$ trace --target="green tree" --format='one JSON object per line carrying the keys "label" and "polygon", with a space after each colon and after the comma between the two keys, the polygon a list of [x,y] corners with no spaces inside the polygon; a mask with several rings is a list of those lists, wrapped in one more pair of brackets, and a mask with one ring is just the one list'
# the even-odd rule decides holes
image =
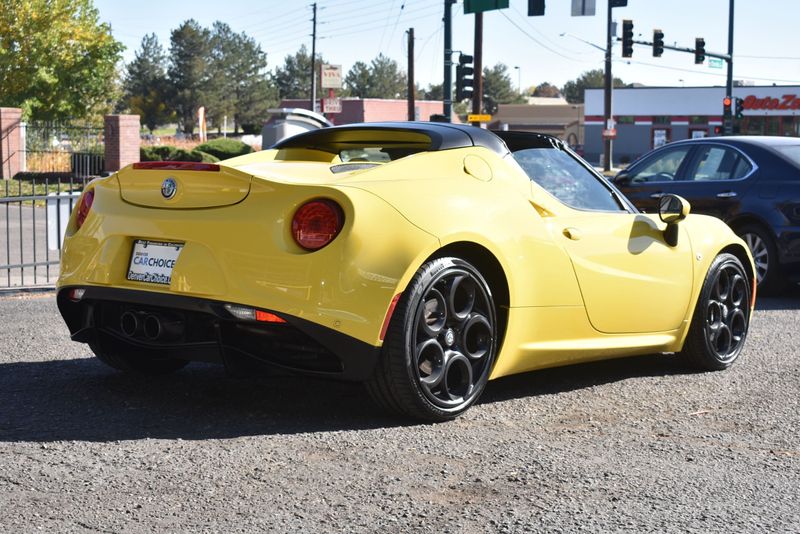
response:
{"label": "green tree", "polygon": [[[279,98],[283,99],[290,98],[310,98],[311,94],[310,80],[311,60],[311,56],[304,44],[294,55],[286,55],[283,67],[277,67],[273,79],[278,91]],[[316,86],[318,91],[318,97],[320,94],[319,65],[324,63],[322,56],[317,53],[315,65],[315,74],[317,78]]]}
{"label": "green tree", "polygon": [[[600,88],[604,87],[605,75],[603,69],[595,69],[582,73],[577,79],[566,82],[561,92],[569,103],[576,104],[584,102],[584,91],[588,88]],[[619,78],[614,78],[613,83],[614,87],[625,87],[626,84]]]}
{"label": "green tree", "polygon": [[556,98],[561,96],[559,89],[555,86],[547,82],[543,82],[536,87],[531,96],[537,97]]}
{"label": "green tree", "polygon": [[344,79],[344,83],[346,95],[361,98],[367,98],[370,90],[370,70],[367,64],[361,61],[357,61],[348,72]]}
{"label": "green tree", "polygon": [[166,104],[168,88],[166,73],[166,55],[155,34],[149,34],[143,38],[140,50],[136,52],[134,60],[127,66],[125,78],[123,84],[124,100],[131,112],[140,115],[142,122],[152,133],[158,125],[163,124],[170,120],[171,115]]}
{"label": "green tree", "polygon": [[422,91],[422,98],[426,100],[432,100],[436,101],[439,100],[443,100],[443,84],[429,84],[427,88]]}
{"label": "green tree", "polygon": [[360,61],[356,62],[347,74],[344,80],[348,95],[363,98],[382,98],[386,99],[405,98],[408,91],[407,75],[400,69],[397,61],[380,54],[372,60],[369,66]]}
{"label": "green tree", "polygon": [[91,0],[4,0],[0,14],[0,102],[5,106],[21,107],[27,119],[93,118],[110,110],[115,97],[116,64],[120,59],[123,45],[115,40],[108,25],[99,22],[98,13]]}
{"label": "green tree", "polygon": [[209,70],[208,66],[211,46],[210,39],[210,31],[201,27],[195,20],[188,20],[171,32],[170,63],[168,70],[168,77],[170,84],[170,103],[185,134],[192,134],[197,123],[197,109],[204,104],[204,99],[207,95],[208,89]]}
{"label": "green tree", "polygon": [[[514,88],[511,78],[508,72],[508,68],[504,63],[499,63],[490,68],[484,66],[483,73],[483,90],[484,96],[494,100],[495,104],[503,104],[521,102],[522,100]],[[493,111],[487,108],[488,112],[492,113]]]}
{"label": "green tree", "polygon": [[208,115],[220,129],[225,115],[234,121],[236,134],[242,125],[249,125],[248,130],[257,129],[262,120],[266,118],[267,111],[277,100],[276,92],[266,72],[267,66],[266,55],[254,39],[245,33],[234,33],[227,24],[216,22],[213,27],[211,41],[211,55],[209,89],[207,99],[209,110]]}
{"label": "green tree", "polygon": [[396,61],[380,53],[376,58],[371,61],[370,68],[370,84],[367,98],[382,98],[386,99],[405,98],[408,90],[408,82],[406,74],[400,68]]}

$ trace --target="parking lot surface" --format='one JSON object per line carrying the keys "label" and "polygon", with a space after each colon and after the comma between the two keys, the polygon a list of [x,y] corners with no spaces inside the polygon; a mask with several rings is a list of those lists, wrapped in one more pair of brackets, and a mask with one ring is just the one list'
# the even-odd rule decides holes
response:
{"label": "parking lot surface", "polygon": [[51,293],[0,297],[0,530],[5,532],[50,531],[107,532],[170,531],[378,532],[572,532],[576,531],[687,532],[800,532],[800,332],[800,291],[784,298],[760,299],[744,354],[729,372],[693,373],[678,367],[670,355],[656,355],[528,373],[491,382],[480,403],[455,422],[433,425],[412,423],[382,415],[359,385],[292,377],[227,377],[220,366],[193,364],[175,375],[148,380],[119,374],[92,357],[87,346],[70,342]]}

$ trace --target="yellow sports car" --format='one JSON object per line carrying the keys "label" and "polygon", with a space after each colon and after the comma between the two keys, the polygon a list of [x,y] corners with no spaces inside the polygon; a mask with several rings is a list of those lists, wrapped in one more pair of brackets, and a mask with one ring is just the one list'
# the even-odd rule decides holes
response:
{"label": "yellow sports car", "polygon": [[689,214],[689,203],[673,194],[662,197],[659,215],[641,214],[606,180],[556,138],[531,133],[497,132],[453,124],[408,122],[348,125],[309,132],[281,141],[271,149],[213,164],[166,162],[139,163],[88,184],[68,224],[58,285],[58,305],[74,340],[87,343],[99,359],[119,370],[150,374],[171,373],[195,359],[232,365],[253,359],[289,371],[365,382],[373,398],[387,409],[420,419],[447,420],[460,415],[478,399],[490,378],[578,362],[658,352],[677,353],[688,363],[706,370],[727,369],[741,354],[755,297],[754,266],[747,246],[719,219]]}

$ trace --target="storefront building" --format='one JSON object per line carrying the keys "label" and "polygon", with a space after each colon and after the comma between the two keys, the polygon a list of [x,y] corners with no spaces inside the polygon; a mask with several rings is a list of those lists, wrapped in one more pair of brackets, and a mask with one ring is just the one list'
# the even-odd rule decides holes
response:
{"label": "storefront building", "polygon": [[[612,108],[616,137],[613,144],[613,161],[615,165],[627,163],[654,148],[669,142],[689,138],[721,135],[723,99],[726,95],[725,87],[638,87],[614,89]],[[800,86],[739,86],[733,88],[733,97],[743,98],[743,118],[734,122],[740,134],[753,135],[800,136]],[[602,89],[587,89],[585,93],[585,140],[584,155],[590,162],[599,163],[603,154],[604,106],[604,94]]]}

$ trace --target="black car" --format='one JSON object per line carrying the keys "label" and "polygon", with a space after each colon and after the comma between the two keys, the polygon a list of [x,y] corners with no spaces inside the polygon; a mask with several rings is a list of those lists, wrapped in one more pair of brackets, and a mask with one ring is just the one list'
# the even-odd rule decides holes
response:
{"label": "black car", "polygon": [[784,288],[788,282],[800,280],[800,137],[735,136],[696,139],[674,142],[647,153],[618,174],[613,181],[638,208],[646,212],[657,212],[660,197],[668,193],[679,195],[690,201],[692,212],[716,216],[726,222],[749,245],[756,264],[759,292],[772,295]]}

